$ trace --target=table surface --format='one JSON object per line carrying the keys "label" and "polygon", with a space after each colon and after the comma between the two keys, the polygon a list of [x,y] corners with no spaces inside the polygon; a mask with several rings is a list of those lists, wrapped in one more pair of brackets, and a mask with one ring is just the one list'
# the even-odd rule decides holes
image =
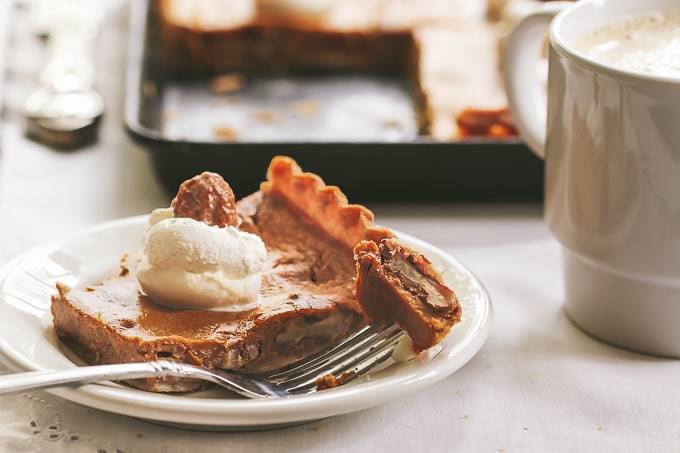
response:
{"label": "table surface", "polygon": [[[372,207],[380,223],[427,240],[458,257],[472,269],[488,287],[496,309],[490,341],[464,369],[423,392],[374,409],[287,429],[255,433],[201,433],[168,428],[72,404],[40,391],[0,397],[0,451],[90,451],[123,452],[238,451],[444,451],[680,451],[680,366],[676,361],[643,356],[607,346],[588,337],[569,322],[562,309],[563,295],[559,247],[542,222],[539,205],[393,205]],[[130,142],[122,128],[125,11],[119,10],[108,19],[99,43],[98,84],[107,101],[107,110],[98,145],[72,153],[58,153],[24,138],[17,110],[33,86],[43,44],[29,33],[14,33],[6,81],[0,165],[0,258],[3,262],[31,246],[97,222],[146,212],[169,202],[155,181],[147,154]]]}

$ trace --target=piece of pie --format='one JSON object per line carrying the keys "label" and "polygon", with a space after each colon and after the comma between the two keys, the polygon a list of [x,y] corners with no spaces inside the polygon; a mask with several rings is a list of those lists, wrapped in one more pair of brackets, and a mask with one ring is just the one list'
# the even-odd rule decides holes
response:
{"label": "piece of pie", "polygon": [[330,72],[342,71],[399,74],[411,80],[422,133],[443,140],[458,139],[473,135],[514,136],[514,130],[497,128],[489,132],[479,129],[465,131],[459,128],[459,116],[465,111],[501,112],[508,106],[499,73],[498,28],[486,20],[486,0],[158,0],[155,9],[160,26],[161,52],[168,71],[183,75],[208,74],[216,75],[238,71],[251,73]]}
{"label": "piece of pie", "polygon": [[[223,181],[213,184],[204,174],[183,184],[182,188],[200,187],[201,195],[191,194],[186,204],[179,195],[173,202],[175,213],[218,225],[238,223],[241,230],[259,235],[266,246],[267,254],[262,276],[258,308],[244,312],[173,310],[161,307],[142,292],[135,274],[140,258],[134,254],[124,257],[120,273],[96,285],[76,290],[58,284],[58,294],[51,299],[54,327],[59,338],[87,362],[94,364],[148,361],[165,358],[203,366],[254,372],[263,372],[279,368],[337,343],[367,323],[367,318],[355,295],[356,267],[353,248],[359,243],[384,244],[394,236],[390,231],[374,225],[372,213],[363,206],[351,205],[337,187],[326,186],[318,176],[304,172],[289,158],[278,157],[273,159],[268,172],[268,178],[259,191],[239,201],[237,205],[237,220],[229,204],[219,201],[229,186]],[[201,387],[201,382],[171,378],[136,380],[133,385],[152,391],[190,391]],[[386,298],[379,286],[360,287],[367,277],[360,277],[358,294],[365,307],[374,307],[364,301],[384,302],[386,311],[392,305],[399,307],[402,302],[399,296]],[[456,313],[460,313],[454,296],[446,299]],[[419,268],[427,282],[432,278],[427,268]],[[404,323],[410,334],[411,324]]]}
{"label": "piece of pie", "polygon": [[385,238],[378,243],[371,241],[362,241],[354,249],[357,265],[356,296],[371,321],[384,323],[395,322],[409,334],[415,352],[418,353],[439,343],[449,332],[451,328],[461,318],[461,309],[454,292],[446,286],[439,274],[424,256],[400,244],[394,238]]}

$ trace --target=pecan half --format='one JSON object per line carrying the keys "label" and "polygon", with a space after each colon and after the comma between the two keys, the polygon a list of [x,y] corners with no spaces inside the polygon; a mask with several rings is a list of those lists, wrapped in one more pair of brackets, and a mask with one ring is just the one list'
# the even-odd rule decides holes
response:
{"label": "pecan half", "polygon": [[176,196],[171,203],[175,217],[186,217],[221,227],[230,226],[238,226],[239,218],[236,209],[236,203],[234,193],[226,181],[218,173],[204,172],[182,183]]}

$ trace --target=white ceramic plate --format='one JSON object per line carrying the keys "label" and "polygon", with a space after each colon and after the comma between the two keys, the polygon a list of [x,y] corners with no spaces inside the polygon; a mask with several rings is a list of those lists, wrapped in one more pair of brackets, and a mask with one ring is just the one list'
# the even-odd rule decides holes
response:
{"label": "white ceramic plate", "polygon": [[[252,400],[240,399],[220,389],[181,395],[155,394],[112,383],[94,384],[49,390],[54,394],[83,405],[158,422],[216,429],[258,429],[302,422],[361,410],[385,403],[423,389],[457,371],[477,353],[487,339],[491,318],[491,306],[487,292],[473,274],[457,261],[442,251],[422,241],[399,233],[400,240],[424,253],[442,273],[445,280],[456,292],[463,309],[462,320],[442,343],[438,353],[426,361],[413,361],[397,364],[341,387],[309,395],[273,400]],[[72,355],[58,342],[51,328],[50,296],[54,291],[54,283],[60,281],[70,286],[89,284],[115,271],[121,255],[140,246],[147,219],[146,215],[105,223],[72,235],[59,242],[34,249],[8,263],[0,273],[0,348],[8,365],[17,371],[30,370],[61,369],[77,366]]]}

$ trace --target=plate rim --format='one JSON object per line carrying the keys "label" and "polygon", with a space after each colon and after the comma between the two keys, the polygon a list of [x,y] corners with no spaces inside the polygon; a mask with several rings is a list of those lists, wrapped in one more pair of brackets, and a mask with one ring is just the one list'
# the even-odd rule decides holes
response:
{"label": "plate rim", "polygon": [[[446,360],[440,363],[432,362],[420,363],[415,371],[384,377],[379,381],[364,381],[357,385],[341,387],[314,394],[271,400],[211,399],[151,393],[136,389],[98,384],[87,384],[69,388],[47,389],[49,393],[79,404],[114,413],[164,422],[209,426],[239,426],[245,428],[270,424],[300,422],[353,412],[384,404],[392,400],[412,394],[449,376],[461,368],[474,357],[485,343],[489,335],[493,316],[493,307],[487,289],[472,271],[454,257],[437,247],[425,241],[393,229],[396,236],[424,251],[437,254],[472,283],[481,300],[480,315],[468,334],[448,350]],[[99,223],[73,232],[53,241],[33,247],[7,262],[0,270],[0,304],[4,299],[3,290],[6,278],[17,265],[31,256],[56,251],[69,241],[104,230],[124,227],[146,222],[148,215],[139,215]],[[12,371],[25,371],[45,369],[15,349],[0,336],[0,358]]]}

